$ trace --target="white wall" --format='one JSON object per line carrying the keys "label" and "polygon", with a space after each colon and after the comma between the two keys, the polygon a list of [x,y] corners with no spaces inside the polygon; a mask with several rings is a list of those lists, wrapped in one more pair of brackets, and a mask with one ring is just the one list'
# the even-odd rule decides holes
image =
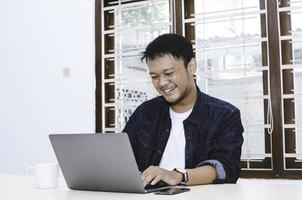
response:
{"label": "white wall", "polygon": [[[94,0],[0,0],[0,173],[23,173],[28,166],[38,162],[56,161],[47,135],[53,133],[86,132],[94,132],[95,122],[95,89],[94,62],[95,58],[94,47]],[[71,76],[63,76],[63,68],[70,68]]]}

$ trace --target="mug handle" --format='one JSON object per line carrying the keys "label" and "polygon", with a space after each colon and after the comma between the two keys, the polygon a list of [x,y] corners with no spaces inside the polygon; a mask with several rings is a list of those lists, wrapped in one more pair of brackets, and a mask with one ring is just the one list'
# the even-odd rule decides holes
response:
{"label": "mug handle", "polygon": [[31,184],[35,185],[36,184],[34,179],[32,178],[35,174],[35,172],[36,168],[31,166],[32,167],[28,167],[26,170],[26,174],[28,178],[26,179],[30,179]]}
{"label": "mug handle", "polygon": [[28,167],[26,171],[26,174],[29,176],[33,176],[35,172],[35,167]]}

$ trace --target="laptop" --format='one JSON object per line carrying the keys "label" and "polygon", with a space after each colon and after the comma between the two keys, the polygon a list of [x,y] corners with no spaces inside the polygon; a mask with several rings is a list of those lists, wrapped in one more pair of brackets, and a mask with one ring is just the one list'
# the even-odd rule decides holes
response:
{"label": "laptop", "polygon": [[121,133],[108,133],[106,134],[53,134],[49,135],[50,140],[64,177],[69,188],[75,190],[104,191],[113,192],[144,193],[153,192],[166,189],[173,187],[161,181],[158,185],[152,186],[150,185],[144,188],[140,173],[138,169],[129,139],[127,134]]}

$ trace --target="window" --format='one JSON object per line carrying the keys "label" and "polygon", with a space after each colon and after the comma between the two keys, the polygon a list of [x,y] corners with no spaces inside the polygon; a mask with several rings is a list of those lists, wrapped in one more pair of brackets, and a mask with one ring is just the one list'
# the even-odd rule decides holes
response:
{"label": "window", "polygon": [[170,32],[175,32],[183,35],[192,41],[198,63],[198,70],[196,74],[196,82],[202,91],[216,97],[229,101],[241,110],[243,124],[245,128],[241,162],[243,171],[242,177],[263,177],[302,178],[302,118],[298,113],[302,113],[302,36],[302,0],[252,0],[248,1],[240,0],[139,0],[96,0],[96,108],[96,130],[100,132],[117,132],[121,131],[132,112],[140,103],[157,95],[151,84],[146,65],[140,61],[140,54],[148,43],[160,34]]}
{"label": "window", "polygon": [[283,160],[284,169],[294,171],[302,168],[302,120],[301,116],[302,106],[302,79],[302,25],[301,21],[302,17],[302,1],[293,0],[291,1],[280,1],[278,9],[279,15],[280,37],[279,36],[280,56],[281,78],[282,110],[282,117],[283,137],[282,137],[284,153],[283,154],[284,159]]}
{"label": "window", "polygon": [[197,84],[204,92],[232,103],[240,109],[243,124],[245,129],[244,134],[244,142],[242,152],[242,168],[245,170],[272,170],[271,132],[273,125],[271,119],[270,95],[268,79],[269,74],[269,70],[267,54],[268,50],[268,40],[266,26],[261,26],[263,22],[266,25],[266,8],[265,1],[256,0],[252,1],[233,0],[229,1],[213,0],[204,0],[202,1],[186,1],[185,7],[195,7],[187,11],[184,20],[184,24],[186,36],[190,38],[195,45],[196,56],[198,63],[198,71],[196,75]]}
{"label": "window", "polygon": [[[242,159],[246,168],[252,167],[251,160],[256,160],[271,159],[271,151],[265,151],[265,129],[272,125],[265,122],[264,109],[264,103],[269,101],[268,91],[268,87],[263,87],[263,83],[268,77],[268,66],[263,64],[262,59],[262,43],[267,43],[267,35],[261,36],[261,23],[260,16],[265,14],[265,9],[260,9],[259,1],[242,1],[235,0],[231,1],[209,0],[204,1],[195,1],[196,5],[194,22],[195,28],[195,41],[196,56],[198,60],[199,68],[197,75],[197,83],[202,91],[230,102],[240,109],[243,124],[245,128],[244,137],[245,141],[243,145]],[[272,166],[268,165],[261,168],[269,168]],[[268,49],[263,49],[266,53]]]}
{"label": "window", "polygon": [[102,92],[101,97],[101,114],[103,121],[101,130],[105,132],[120,132],[131,114],[140,103],[155,96],[156,93],[152,86],[147,69],[146,64],[140,61],[141,54],[148,43],[159,35],[164,33],[171,32],[172,27],[171,16],[171,5],[169,0],[137,1],[122,1],[104,1],[101,7],[103,17],[102,20],[102,28],[100,32],[102,38],[103,44],[101,52],[101,67],[101,79],[100,83]]}

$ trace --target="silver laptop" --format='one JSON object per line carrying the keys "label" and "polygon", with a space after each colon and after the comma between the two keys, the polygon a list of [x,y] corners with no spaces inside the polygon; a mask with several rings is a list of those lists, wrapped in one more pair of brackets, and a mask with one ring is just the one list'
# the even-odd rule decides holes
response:
{"label": "silver laptop", "polygon": [[53,134],[49,135],[50,140],[59,163],[64,177],[69,188],[76,190],[104,191],[117,192],[142,193],[152,192],[173,187],[162,182],[155,186],[148,186],[144,188],[140,173],[138,169],[129,139],[127,134],[121,133],[114,134]]}

